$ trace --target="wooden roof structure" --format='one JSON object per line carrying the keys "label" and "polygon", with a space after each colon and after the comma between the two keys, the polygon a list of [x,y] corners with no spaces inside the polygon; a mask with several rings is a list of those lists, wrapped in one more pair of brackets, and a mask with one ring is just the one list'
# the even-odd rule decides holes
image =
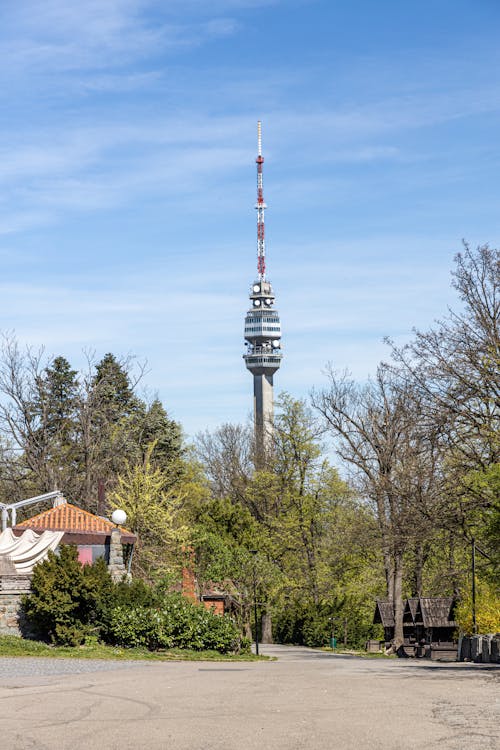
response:
{"label": "wooden roof structure", "polygon": [[421,614],[419,612],[418,604],[420,599],[413,597],[415,598],[408,598],[405,603],[404,611],[403,616],[403,622],[415,625],[418,624],[422,624]]}
{"label": "wooden roof structure", "polygon": [[418,601],[418,610],[425,628],[456,627],[456,623],[453,619],[453,613],[454,597],[421,597]]}
{"label": "wooden roof structure", "polygon": [[[453,597],[422,597],[418,598],[412,597],[404,601],[403,621],[404,626],[421,625],[425,628],[453,628],[458,625],[453,618],[453,611],[455,601]],[[395,627],[393,607],[392,603],[388,600],[377,599],[373,621],[374,624],[381,623],[385,629]]]}
{"label": "wooden roof structure", "polygon": [[384,628],[390,628],[395,626],[394,615],[392,603],[388,600],[376,599],[376,606],[373,620],[374,624],[382,624]]}

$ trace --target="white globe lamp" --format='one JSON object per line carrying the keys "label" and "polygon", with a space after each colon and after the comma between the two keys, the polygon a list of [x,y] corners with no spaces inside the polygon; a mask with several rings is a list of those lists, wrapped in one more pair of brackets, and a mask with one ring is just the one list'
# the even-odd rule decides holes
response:
{"label": "white globe lamp", "polygon": [[113,511],[111,518],[112,522],[117,526],[122,525],[126,522],[127,518],[127,516],[126,512],[120,509],[117,509]]}

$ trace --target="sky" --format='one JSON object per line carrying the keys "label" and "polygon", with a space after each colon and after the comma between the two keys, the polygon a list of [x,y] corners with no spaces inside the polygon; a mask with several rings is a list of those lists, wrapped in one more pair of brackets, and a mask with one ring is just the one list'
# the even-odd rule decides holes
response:
{"label": "sky", "polygon": [[243,365],[243,321],[256,268],[255,164],[257,119],[262,119],[268,277],[273,285],[282,322],[284,358],[274,386],[299,398],[324,385],[327,362],[364,381],[388,355],[385,335],[402,344],[410,338],[414,327],[425,329],[457,303],[449,280],[454,256],[463,243],[499,245],[500,5],[496,0],[422,0],[418,3],[383,0],[88,0],[6,0],[0,4],[0,263],[0,330],[14,332],[23,346],[44,347],[48,357],[64,354],[76,368],[84,365],[84,353],[130,355],[148,363],[142,385],[150,396],[158,394],[172,417],[181,422],[188,437],[226,422],[245,422],[252,409],[252,378]]}

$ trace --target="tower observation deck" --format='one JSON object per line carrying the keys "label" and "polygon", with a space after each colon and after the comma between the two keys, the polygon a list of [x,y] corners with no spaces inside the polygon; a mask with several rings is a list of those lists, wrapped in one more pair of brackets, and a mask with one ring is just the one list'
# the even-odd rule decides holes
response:
{"label": "tower observation deck", "polygon": [[253,374],[254,388],[254,422],[257,456],[264,456],[272,434],[273,418],[273,375],[279,369],[282,357],[281,344],[281,325],[278,311],[274,307],[275,297],[271,284],[266,278],[264,213],[266,206],[263,196],[262,170],[264,161],[261,145],[261,122],[258,127],[257,184],[257,254],[258,258],[257,277],[252,285],[249,297],[251,305],[246,314],[244,332],[246,351],[243,356],[247,369]]}

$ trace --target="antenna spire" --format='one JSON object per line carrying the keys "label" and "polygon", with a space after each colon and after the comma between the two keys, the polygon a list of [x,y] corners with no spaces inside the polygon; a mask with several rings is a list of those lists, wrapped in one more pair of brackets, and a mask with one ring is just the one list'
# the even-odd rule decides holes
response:
{"label": "antenna spire", "polygon": [[265,280],[265,232],[264,211],[266,207],[263,196],[263,167],[264,159],[262,155],[262,128],[260,119],[257,124],[257,146],[258,154],[256,159],[257,167],[257,202],[255,206],[257,210],[257,256],[258,262],[257,267],[259,280]]}

